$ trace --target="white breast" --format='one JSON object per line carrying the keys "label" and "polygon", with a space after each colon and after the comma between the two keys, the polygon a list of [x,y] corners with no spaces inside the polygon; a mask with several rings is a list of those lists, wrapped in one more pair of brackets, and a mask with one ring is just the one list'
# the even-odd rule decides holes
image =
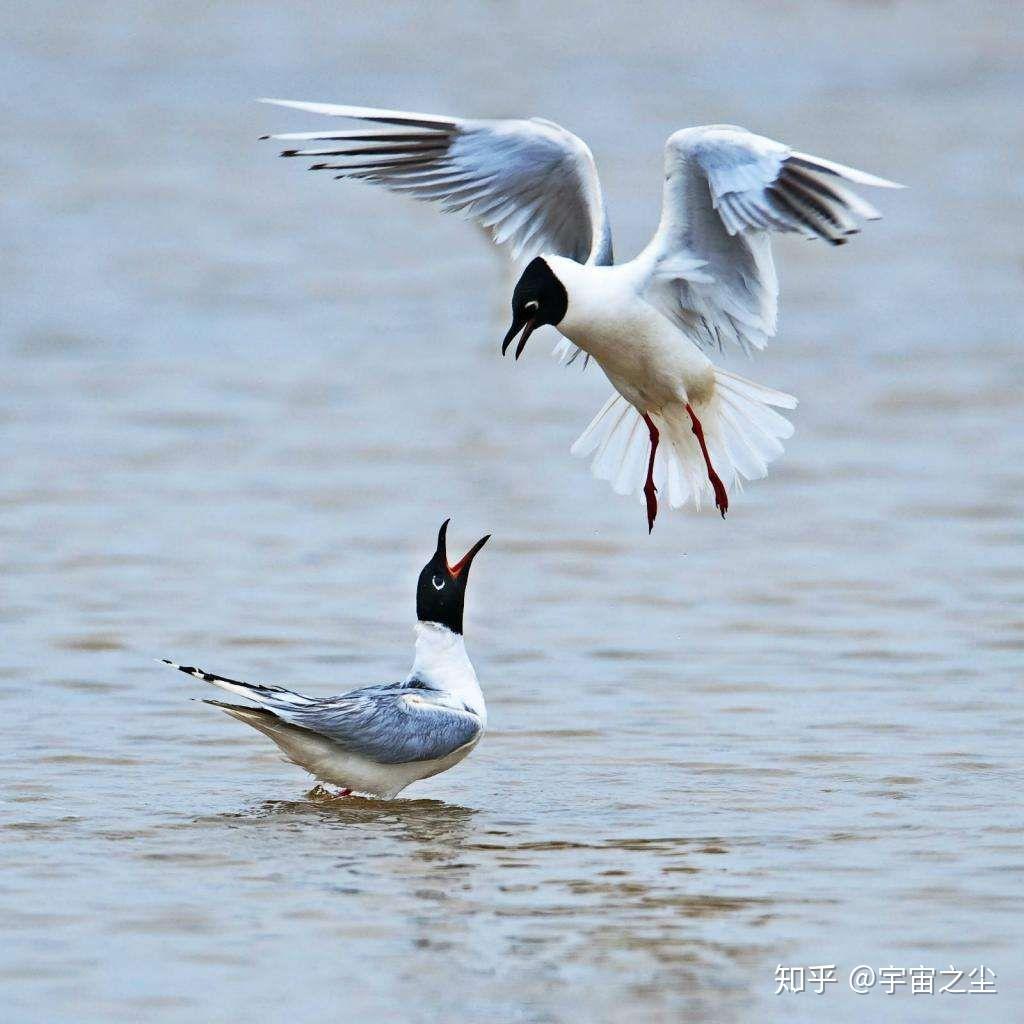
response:
{"label": "white breast", "polygon": [[418,622],[415,627],[416,635],[414,663],[408,679],[418,678],[452,695],[454,699],[452,706],[460,707],[464,704],[480,718],[483,725],[487,723],[487,713],[483,695],[474,669],[466,652],[463,637],[436,623]]}
{"label": "white breast", "polygon": [[703,401],[714,387],[714,369],[708,358],[666,318],[645,300],[639,290],[634,268],[628,264],[610,267],[583,266],[559,257],[545,257],[568,293],[568,309],[558,328],[561,333],[596,359],[618,391],[640,411],[658,411],[668,404],[689,401]]}

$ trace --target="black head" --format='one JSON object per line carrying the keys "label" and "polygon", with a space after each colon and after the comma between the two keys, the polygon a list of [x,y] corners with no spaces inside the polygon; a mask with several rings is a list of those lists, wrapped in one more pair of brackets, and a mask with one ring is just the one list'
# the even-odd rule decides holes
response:
{"label": "black head", "polygon": [[420,574],[417,591],[417,617],[421,621],[438,623],[459,634],[463,632],[463,611],[466,586],[472,561],[491,535],[482,537],[454,567],[448,563],[446,549],[446,531],[450,520],[446,520],[441,526],[438,537],[437,550]]}
{"label": "black head", "polygon": [[529,337],[537,327],[545,324],[556,325],[563,319],[568,307],[568,296],[566,290],[543,257],[538,256],[527,266],[515,287],[512,300],[513,322],[502,343],[502,354],[504,355],[515,336],[522,330],[523,334],[518,343],[515,354],[517,361],[522,353]]}

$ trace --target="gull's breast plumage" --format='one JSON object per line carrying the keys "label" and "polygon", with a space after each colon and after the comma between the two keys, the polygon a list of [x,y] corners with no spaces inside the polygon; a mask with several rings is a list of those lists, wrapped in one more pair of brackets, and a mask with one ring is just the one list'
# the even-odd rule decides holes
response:
{"label": "gull's breast plumage", "polygon": [[609,267],[582,266],[564,258],[549,256],[545,258],[568,290],[567,313],[558,327],[561,333],[596,359],[617,390],[639,411],[659,411],[670,403],[706,402],[714,388],[714,367],[705,354],[691,342],[662,313],[646,301],[638,287],[636,270],[631,264]]}

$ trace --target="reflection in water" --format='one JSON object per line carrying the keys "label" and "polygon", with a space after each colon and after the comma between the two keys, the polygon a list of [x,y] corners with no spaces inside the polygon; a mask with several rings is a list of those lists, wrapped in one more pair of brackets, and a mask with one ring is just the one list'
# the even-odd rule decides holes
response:
{"label": "reflection in water", "polygon": [[265,801],[256,809],[255,817],[301,821],[314,820],[323,826],[364,828],[372,827],[388,832],[396,839],[435,845],[439,848],[460,848],[464,840],[475,809],[428,799],[375,800],[358,797],[339,797],[315,791],[302,801]]}
{"label": "reflection in water", "polygon": [[[315,789],[305,800],[267,800],[247,810],[203,817],[193,822],[192,828],[250,832],[287,840],[293,861],[316,850],[316,871],[305,870],[295,883],[317,892],[316,910],[307,914],[327,928],[341,956],[355,940],[363,956],[372,957],[402,946],[439,953],[466,964],[467,977],[473,977],[480,954],[477,944],[486,934],[486,963],[515,965],[501,972],[504,984],[522,1000],[542,1002],[552,963],[560,965],[555,975],[625,970],[621,998],[642,998],[653,1007],[721,1005],[722,993],[740,985],[741,973],[768,950],[760,931],[776,916],[775,901],[763,895],[716,893],[699,877],[714,859],[731,855],[723,836],[592,836],[587,839],[531,839],[497,826],[492,813],[428,798],[387,801],[331,796]],[[416,981],[425,995],[444,1000],[444,985],[434,978]],[[790,898],[789,909],[814,899]]]}

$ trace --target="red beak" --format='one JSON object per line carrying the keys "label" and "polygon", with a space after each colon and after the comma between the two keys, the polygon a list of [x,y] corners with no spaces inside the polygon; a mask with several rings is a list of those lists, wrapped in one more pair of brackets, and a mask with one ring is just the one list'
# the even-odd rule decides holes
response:
{"label": "red beak", "polygon": [[440,555],[448,569],[449,574],[454,578],[458,578],[463,571],[467,571],[476,555],[486,542],[490,539],[490,535],[486,535],[474,544],[472,548],[453,566],[447,562],[446,541],[447,528],[451,519],[447,519],[443,522],[439,531],[437,549],[437,554]]}
{"label": "red beak", "polygon": [[453,566],[449,566],[449,571],[453,577],[458,578],[463,569],[468,569],[476,555],[484,545],[490,538],[490,535],[485,535],[473,545],[463,558]]}

